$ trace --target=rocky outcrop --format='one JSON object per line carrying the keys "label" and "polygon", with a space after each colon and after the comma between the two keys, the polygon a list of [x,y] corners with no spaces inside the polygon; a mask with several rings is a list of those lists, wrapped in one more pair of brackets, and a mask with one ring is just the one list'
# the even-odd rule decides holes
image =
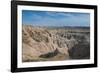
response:
{"label": "rocky outcrop", "polygon": [[[88,50],[89,52],[89,47],[88,47],[89,45],[90,44],[86,45],[82,44],[83,42],[86,43],[90,43],[89,40],[89,33],[81,33],[77,32],[79,33],[73,32],[75,33],[71,32],[67,32],[66,33],[67,29],[58,29],[52,28],[54,29],[43,27],[35,27],[27,25],[23,25],[22,32],[22,48],[23,46],[22,53],[22,58],[23,62],[32,61],[46,61],[50,60],[50,61],[54,60],[52,61],[57,60],[63,60],[75,58],[76,60],[77,56],[78,58],[82,58],[84,57],[78,57],[78,55],[76,55],[77,52],[81,52],[79,53],[82,54],[81,56],[83,56],[83,53],[82,52],[83,50]],[[89,54],[88,51],[87,53]],[[81,42],[81,46],[80,44]],[[85,45],[86,47],[84,47]],[[85,49],[87,48],[88,48],[88,49]]]}

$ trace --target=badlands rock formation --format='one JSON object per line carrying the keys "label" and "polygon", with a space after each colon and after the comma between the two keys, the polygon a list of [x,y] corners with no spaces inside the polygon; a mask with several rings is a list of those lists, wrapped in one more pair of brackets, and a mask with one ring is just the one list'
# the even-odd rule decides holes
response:
{"label": "badlands rock formation", "polygon": [[[75,59],[84,59],[89,58],[90,47],[89,46],[90,41],[89,38],[89,32],[84,32],[86,33],[80,32],[70,32],[66,29],[58,29],[54,28],[38,27],[34,27],[30,25],[23,25],[22,30],[22,60],[23,62],[38,61],[51,61],[58,60]],[[84,55],[85,53],[85,57]]]}

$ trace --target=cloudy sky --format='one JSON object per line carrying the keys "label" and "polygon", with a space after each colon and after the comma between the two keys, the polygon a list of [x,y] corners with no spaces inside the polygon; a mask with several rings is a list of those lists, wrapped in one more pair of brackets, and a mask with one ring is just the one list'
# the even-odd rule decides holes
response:
{"label": "cloudy sky", "polygon": [[68,12],[58,12],[44,11],[35,11],[23,10],[22,13],[22,23],[25,25],[42,26],[90,26],[90,14],[88,13],[82,13]]}

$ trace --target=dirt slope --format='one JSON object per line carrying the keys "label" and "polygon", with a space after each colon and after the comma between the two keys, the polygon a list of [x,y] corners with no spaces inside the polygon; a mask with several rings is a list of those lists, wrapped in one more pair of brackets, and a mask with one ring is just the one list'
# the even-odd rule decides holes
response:
{"label": "dirt slope", "polygon": [[[23,25],[22,30],[22,42],[23,46],[22,44],[23,49],[22,50],[22,58],[23,62],[34,61],[46,61],[51,60],[49,61],[56,60],[64,60],[69,59],[71,58],[71,54],[69,58],[69,53],[75,45],[79,44],[80,40],[79,42],[79,38],[78,40],[77,37],[73,36],[75,35],[72,36],[72,32],[70,35],[70,33],[66,33],[65,30],[53,30],[45,28],[38,27],[34,27],[30,25]],[[78,34],[75,33],[76,36],[78,36],[76,35],[80,36],[82,35]],[[75,52],[74,52],[75,54],[77,53]],[[86,41],[86,38],[85,39]]]}

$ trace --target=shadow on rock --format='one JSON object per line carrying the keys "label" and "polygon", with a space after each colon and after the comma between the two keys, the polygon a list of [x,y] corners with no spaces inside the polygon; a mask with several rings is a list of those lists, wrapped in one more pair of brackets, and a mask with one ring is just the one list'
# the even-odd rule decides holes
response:
{"label": "shadow on rock", "polygon": [[72,59],[89,59],[90,57],[90,44],[88,43],[81,43],[76,45],[70,49],[69,50],[69,54],[71,58]]}

